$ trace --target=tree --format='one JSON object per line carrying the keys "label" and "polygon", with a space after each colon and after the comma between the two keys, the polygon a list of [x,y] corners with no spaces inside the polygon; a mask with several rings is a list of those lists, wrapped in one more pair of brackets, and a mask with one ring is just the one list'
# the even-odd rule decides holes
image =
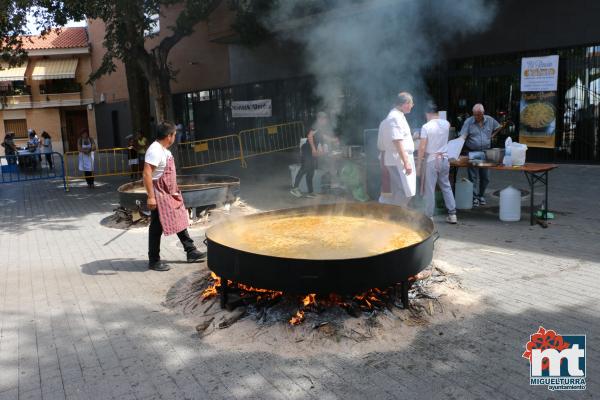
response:
{"label": "tree", "polygon": [[[106,51],[101,67],[90,76],[92,81],[105,74],[115,70],[114,59],[121,59],[127,66],[135,63],[148,82],[150,95],[154,98],[156,115],[158,120],[173,120],[173,107],[171,97],[170,82],[177,75],[168,61],[169,53],[180,40],[192,34],[197,23],[205,21],[220,2],[220,0],[187,0],[183,1],[169,0],[114,0],[91,2],[86,8],[85,13],[88,18],[101,18],[106,24],[104,43]],[[173,26],[168,27],[171,31],[170,35],[166,36],[154,46],[148,46],[148,39],[153,39],[157,35],[151,33],[156,22],[155,15],[159,13],[161,7],[173,6],[180,2],[182,7]]]}

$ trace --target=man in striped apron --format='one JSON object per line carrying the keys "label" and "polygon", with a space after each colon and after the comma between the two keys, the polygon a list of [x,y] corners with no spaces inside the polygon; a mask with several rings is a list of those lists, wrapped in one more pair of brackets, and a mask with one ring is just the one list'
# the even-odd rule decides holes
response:
{"label": "man in striped apron", "polygon": [[205,253],[198,251],[187,230],[189,224],[188,213],[176,181],[176,173],[174,159],[168,148],[176,141],[176,130],[173,124],[165,122],[158,125],[156,129],[157,140],[146,150],[143,174],[143,182],[148,196],[147,205],[151,212],[151,221],[149,229],[149,269],[157,271],[167,271],[171,268],[160,260],[160,249],[161,235],[177,234],[186,252],[188,262],[195,262],[205,258]]}

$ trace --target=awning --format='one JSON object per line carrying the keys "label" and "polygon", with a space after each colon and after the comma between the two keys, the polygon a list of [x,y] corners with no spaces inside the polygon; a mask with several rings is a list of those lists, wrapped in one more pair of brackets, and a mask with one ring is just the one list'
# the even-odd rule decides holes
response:
{"label": "awning", "polygon": [[78,60],[76,57],[71,59],[47,59],[36,61],[32,74],[32,79],[35,80],[68,79],[76,78],[75,76]]}
{"label": "awning", "polygon": [[25,73],[28,64],[26,60],[21,66],[9,67],[8,64],[3,64],[5,63],[0,64],[1,69],[0,72],[0,81],[23,81],[25,78]]}

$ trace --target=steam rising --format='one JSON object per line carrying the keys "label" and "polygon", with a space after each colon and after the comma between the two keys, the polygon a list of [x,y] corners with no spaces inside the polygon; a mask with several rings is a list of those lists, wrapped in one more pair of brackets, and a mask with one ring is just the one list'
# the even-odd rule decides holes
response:
{"label": "steam rising", "polygon": [[[301,0],[280,0],[278,7],[265,21],[266,25],[281,37],[302,44],[305,49],[304,61],[307,72],[315,76],[317,83],[316,93],[321,99],[323,108],[335,118],[343,112],[344,95],[348,89],[359,95],[360,106],[365,108],[370,116],[384,117],[391,107],[393,96],[403,89],[412,92],[417,103],[423,103],[429,97],[423,79],[424,72],[442,58],[443,45],[456,40],[462,36],[483,31],[489,26],[495,14],[495,8],[489,0],[331,0],[327,1]],[[299,18],[299,12],[315,4],[327,4],[328,11],[322,11]]]}

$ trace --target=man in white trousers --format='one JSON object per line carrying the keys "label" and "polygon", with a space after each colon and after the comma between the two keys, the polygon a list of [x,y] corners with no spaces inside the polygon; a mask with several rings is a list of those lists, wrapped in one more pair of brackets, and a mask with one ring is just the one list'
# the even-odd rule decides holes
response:
{"label": "man in white trousers", "polygon": [[425,214],[432,218],[434,211],[436,183],[440,187],[448,213],[446,220],[448,223],[457,224],[456,207],[455,200],[449,180],[449,171],[450,167],[447,152],[447,147],[450,125],[448,121],[440,119],[435,105],[429,104],[426,110],[427,123],[421,128],[421,137],[418,154],[417,169],[422,182],[421,187],[425,203]]}
{"label": "man in white trousers", "polygon": [[378,137],[378,146],[386,168],[389,173],[390,185],[392,194],[391,198],[380,197],[380,202],[402,206],[407,206],[410,200],[416,193],[416,178],[413,154],[414,150],[414,144],[409,126],[405,116],[411,111],[414,105],[412,95],[406,92],[400,92],[397,97],[395,106],[384,120],[380,123]]}

